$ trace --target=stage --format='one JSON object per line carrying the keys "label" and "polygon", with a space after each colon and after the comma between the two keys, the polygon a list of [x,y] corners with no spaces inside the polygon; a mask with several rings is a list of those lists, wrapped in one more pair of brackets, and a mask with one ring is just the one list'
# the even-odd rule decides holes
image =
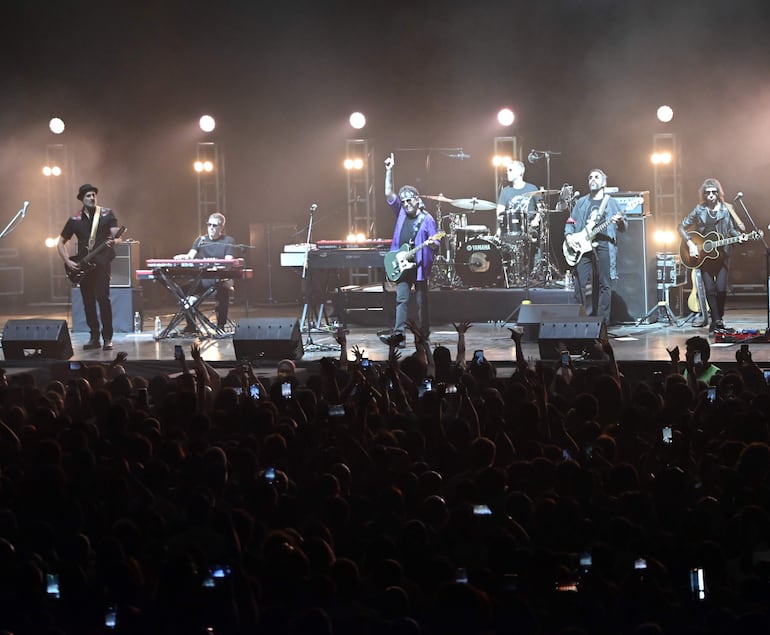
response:
{"label": "stage", "polygon": [[[260,374],[274,374],[277,359],[290,356],[297,342],[291,342],[285,331],[302,318],[303,305],[269,304],[245,306],[236,302],[231,308],[232,329],[222,338],[171,337],[157,341],[152,331],[155,314],[167,325],[173,314],[172,306],[145,307],[142,333],[116,332],[113,340],[114,351],[83,351],[89,333],[74,329],[71,304],[19,306],[1,316],[3,326],[10,320],[63,320],[73,349],[72,360],[94,363],[107,363],[120,351],[127,352],[129,373],[145,376],[180,371],[173,359],[175,345],[181,344],[189,354],[190,343],[199,342],[204,357],[223,372],[235,366],[238,357],[248,357]],[[513,368],[513,349],[508,328],[517,324],[518,313],[506,321],[527,293],[522,289],[481,289],[477,290],[438,290],[430,292],[433,314],[431,344],[447,346],[455,354],[457,338],[452,322],[469,321],[473,323],[466,336],[467,357],[478,349],[505,374]],[[379,341],[378,332],[392,327],[392,293],[383,294],[383,306],[376,307],[377,292],[372,292],[366,308],[352,306],[363,303],[358,296],[336,297],[314,309],[308,305],[308,316],[302,326],[316,325],[318,311],[322,312],[319,328],[303,329],[295,338],[301,341],[303,352],[296,362],[298,368],[314,368],[320,358],[340,356],[329,326],[336,320],[348,327],[348,348],[358,345],[374,361],[386,360],[388,347]],[[674,324],[663,318],[664,314],[656,311],[654,323],[627,322],[610,326],[608,333],[616,358],[627,374],[645,376],[653,368],[662,368],[670,358],[666,350],[678,345],[683,352],[685,340],[695,335],[707,337],[712,344],[712,361],[728,368],[734,361],[740,342],[714,342],[713,335],[678,316]],[[729,299],[724,322],[737,331],[758,331],[758,341],[749,341],[755,362],[770,367],[770,347],[763,341],[768,319],[765,297],[738,298],[732,295]],[[572,316],[578,307],[570,308],[569,293],[562,289],[532,289],[528,295],[536,312],[545,311],[543,321],[574,332],[575,323],[587,336],[576,343],[578,348],[589,344],[593,334],[590,318]],[[6,359],[4,341],[2,366],[10,373],[28,371],[37,373],[43,379],[65,375],[69,365],[65,361],[28,356],[23,359]],[[524,353],[530,360],[539,359],[556,344],[532,336],[533,324],[519,324],[525,330]],[[243,330],[256,325],[261,329],[283,328],[278,342],[268,342],[265,353],[251,341],[260,332]],[[575,361],[580,362],[580,350],[570,347]],[[565,308],[571,315],[558,316]],[[558,312],[556,317],[547,314],[551,310]],[[409,336],[407,353],[413,343]]]}

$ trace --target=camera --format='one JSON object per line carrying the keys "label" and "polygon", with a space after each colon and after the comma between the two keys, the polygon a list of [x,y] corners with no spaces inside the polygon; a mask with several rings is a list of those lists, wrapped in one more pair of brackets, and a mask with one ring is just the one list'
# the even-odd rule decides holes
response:
{"label": "camera", "polygon": [[671,444],[673,441],[673,434],[671,426],[664,426],[662,429],[662,439],[663,443],[667,444]]}
{"label": "camera", "polygon": [[250,397],[253,399],[259,399],[260,397],[260,392],[259,385],[255,384],[251,384],[249,388]]}
{"label": "camera", "polygon": [[345,410],[343,404],[335,404],[333,405],[329,405],[328,410],[328,415],[331,417],[341,417],[345,415]]}
{"label": "camera", "polygon": [[59,577],[58,574],[48,573],[46,575],[46,592],[48,596],[55,599],[59,599],[60,597]]}
{"label": "camera", "polygon": [[182,345],[175,345],[174,348],[174,359],[177,360],[181,360],[183,357],[183,352]]}
{"label": "camera", "polygon": [[483,350],[479,349],[474,352],[473,357],[473,363],[477,365],[481,365],[483,363],[484,359],[484,355]]}
{"label": "camera", "polygon": [[292,399],[292,384],[289,382],[283,382],[281,385],[281,394],[284,399]]}
{"label": "camera", "polygon": [[692,568],[690,571],[690,588],[694,598],[700,600],[705,600],[707,591],[705,580],[705,572],[703,568]]}
{"label": "camera", "polygon": [[364,356],[361,360],[360,364],[362,369],[369,369],[370,365],[370,361],[368,357]]}
{"label": "camera", "polygon": [[716,388],[712,386],[707,389],[707,401],[712,404],[716,402]]}
{"label": "camera", "polygon": [[570,354],[568,350],[565,350],[561,352],[561,363],[562,367],[568,367],[570,364]]}
{"label": "camera", "polygon": [[69,364],[69,370],[73,371],[77,371],[81,370],[81,362],[77,361],[70,361]]}
{"label": "camera", "polygon": [[473,507],[473,514],[477,516],[492,516],[492,510],[485,504],[474,504]]}

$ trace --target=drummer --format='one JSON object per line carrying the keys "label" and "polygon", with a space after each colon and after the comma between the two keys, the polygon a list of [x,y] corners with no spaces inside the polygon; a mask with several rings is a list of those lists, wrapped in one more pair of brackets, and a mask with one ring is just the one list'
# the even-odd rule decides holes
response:
{"label": "drummer", "polygon": [[[523,238],[523,232],[527,230],[537,230],[542,219],[537,209],[538,197],[532,196],[532,192],[538,192],[538,188],[534,184],[524,181],[525,167],[524,163],[518,160],[514,160],[506,165],[507,183],[502,189],[498,198],[497,211],[497,227],[496,236],[503,240],[510,239],[519,240]],[[526,221],[527,227],[523,226]]]}

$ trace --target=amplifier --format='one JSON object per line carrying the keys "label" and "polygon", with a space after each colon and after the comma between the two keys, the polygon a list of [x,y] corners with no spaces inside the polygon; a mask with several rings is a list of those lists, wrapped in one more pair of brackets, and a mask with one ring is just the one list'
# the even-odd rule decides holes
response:
{"label": "amplifier", "polygon": [[631,217],[642,216],[650,211],[649,199],[650,191],[619,191],[610,194],[623,209],[632,203],[636,201],[636,205],[631,205],[630,209],[626,209],[626,215]]}
{"label": "amplifier", "polygon": [[656,259],[656,284],[661,285],[666,284],[674,286],[685,283],[687,276],[687,269],[683,266],[679,255],[658,253]]}

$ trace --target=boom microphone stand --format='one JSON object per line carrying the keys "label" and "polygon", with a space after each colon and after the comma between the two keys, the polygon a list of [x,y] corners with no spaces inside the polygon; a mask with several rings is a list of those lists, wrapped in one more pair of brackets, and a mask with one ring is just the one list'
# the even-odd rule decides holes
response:
{"label": "boom microphone stand", "polygon": [[544,199],[546,209],[542,221],[542,230],[544,234],[543,249],[541,255],[541,263],[538,265],[543,268],[542,260],[545,258],[543,277],[543,288],[553,286],[553,270],[559,273],[555,266],[552,266],[550,234],[550,225],[551,221],[549,216],[551,209],[550,201],[551,189],[551,155],[561,155],[561,152],[550,150],[540,150],[532,149],[528,156],[528,162],[533,164],[542,158],[546,158],[546,193]]}
{"label": "boom microphone stand", "polygon": [[755,232],[760,236],[765,248],[765,253],[766,277],[767,283],[766,287],[767,297],[767,324],[765,336],[765,341],[770,341],[766,338],[770,337],[770,247],[764,237],[764,233],[759,229],[749,211],[743,201],[743,192],[738,192],[733,201],[739,203],[750,222]]}
{"label": "boom microphone stand", "polygon": [[25,218],[26,212],[30,204],[29,201],[24,201],[22,208],[17,212],[5,228],[0,231],[0,239],[4,238],[18,227]]}
{"label": "boom microphone stand", "polygon": [[300,331],[307,334],[307,339],[304,345],[305,352],[334,351],[340,351],[339,347],[335,346],[316,344],[312,340],[312,332],[323,333],[326,331],[317,327],[323,307],[320,308],[314,319],[312,314],[313,310],[309,308],[312,294],[311,282],[308,273],[309,252],[313,226],[313,215],[318,206],[316,204],[312,204],[309,209],[309,218],[307,234],[305,245],[305,254],[304,258],[301,278],[304,298],[305,301],[300,322]]}

